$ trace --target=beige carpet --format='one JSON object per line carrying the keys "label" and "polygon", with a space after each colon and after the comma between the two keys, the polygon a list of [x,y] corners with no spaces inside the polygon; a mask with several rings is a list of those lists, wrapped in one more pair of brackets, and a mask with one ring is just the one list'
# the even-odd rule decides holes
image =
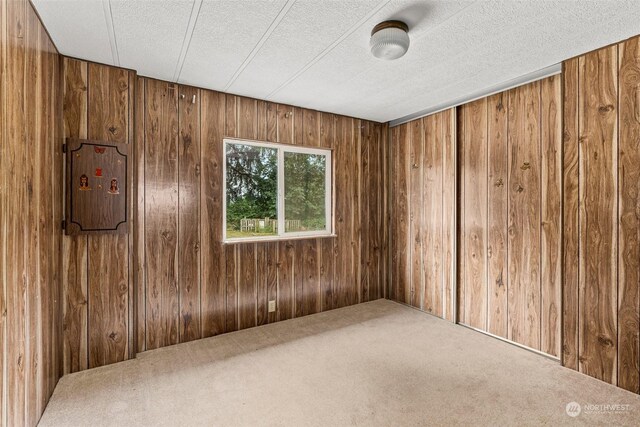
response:
{"label": "beige carpet", "polygon": [[[354,425],[368,426],[437,425],[534,425],[593,424],[638,425],[640,421],[640,397],[562,367],[555,361],[482,334],[386,300],[368,303],[144,353],[135,360],[62,377],[41,421],[42,426],[150,425],[213,426],[331,426]],[[578,402],[583,410],[577,417],[569,417],[565,410],[568,402]],[[598,406],[608,404],[624,405],[615,408]]]}

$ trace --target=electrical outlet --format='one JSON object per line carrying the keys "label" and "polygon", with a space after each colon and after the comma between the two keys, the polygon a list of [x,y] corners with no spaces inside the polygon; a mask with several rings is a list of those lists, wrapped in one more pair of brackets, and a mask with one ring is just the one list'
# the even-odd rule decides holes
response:
{"label": "electrical outlet", "polygon": [[269,313],[277,311],[276,310],[276,301],[274,300],[272,300],[268,302],[268,311]]}

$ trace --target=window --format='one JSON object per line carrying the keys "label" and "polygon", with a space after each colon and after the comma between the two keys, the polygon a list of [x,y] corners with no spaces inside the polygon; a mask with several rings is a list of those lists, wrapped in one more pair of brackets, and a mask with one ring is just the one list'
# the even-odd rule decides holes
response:
{"label": "window", "polygon": [[224,212],[223,237],[225,242],[286,239],[294,237],[310,237],[331,235],[333,230],[332,218],[331,151],[295,146],[231,139],[224,139]]}

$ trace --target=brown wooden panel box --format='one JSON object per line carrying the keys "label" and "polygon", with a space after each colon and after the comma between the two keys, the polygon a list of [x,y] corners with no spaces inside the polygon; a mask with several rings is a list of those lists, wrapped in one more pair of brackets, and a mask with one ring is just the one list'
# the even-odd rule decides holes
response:
{"label": "brown wooden panel box", "polygon": [[128,169],[128,144],[94,140],[68,139],[65,150],[67,162],[66,172],[66,216],[65,227],[67,235],[86,234],[126,234],[128,230],[128,220],[129,216],[127,210],[129,195],[127,191]]}

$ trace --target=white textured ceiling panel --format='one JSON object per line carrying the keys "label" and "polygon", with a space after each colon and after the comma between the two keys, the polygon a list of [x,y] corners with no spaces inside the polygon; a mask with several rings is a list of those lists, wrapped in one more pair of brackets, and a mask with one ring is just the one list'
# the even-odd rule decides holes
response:
{"label": "white textured ceiling panel", "polygon": [[[459,0],[131,0],[32,0],[61,53],[76,57],[136,69],[140,74],[212,89],[379,121],[389,121],[451,102],[609,44],[640,34],[640,0]],[[390,62],[374,59],[369,52],[368,43],[371,30],[375,24],[388,19],[399,19],[408,23],[412,46],[404,57]]]}
{"label": "white textured ceiling panel", "polygon": [[[386,89],[406,83],[407,75],[406,68],[419,62],[426,62],[423,58],[431,52],[425,52],[425,45],[419,41],[436,31],[450,21],[454,21],[458,15],[471,5],[473,1],[433,1],[426,3],[400,0],[389,2],[385,8],[372,17],[342,43],[321,59],[310,69],[298,78],[274,94],[272,98],[296,105],[306,106],[313,99],[321,103],[320,109],[339,112],[344,106],[344,100],[349,98],[359,102],[369,95],[376,96]],[[378,23],[389,19],[401,19],[409,24],[411,44],[408,53],[397,61],[381,61],[370,54],[368,44],[371,29]],[[423,66],[417,66],[418,71],[413,78],[409,77],[412,82],[423,81]],[[335,88],[331,97],[324,97],[327,87]],[[363,92],[362,84],[371,84],[370,92]],[[301,97],[301,91],[312,94],[306,98]],[[367,76],[369,80],[361,81],[362,76]],[[382,106],[386,106],[390,100],[386,100]]]}
{"label": "white textured ceiling panel", "polygon": [[[385,121],[403,117],[535,71],[577,55],[640,33],[640,2],[636,1],[477,1],[470,5],[461,2],[459,11],[443,21],[435,24],[417,34],[410,30],[411,46],[406,56],[396,61],[388,62],[377,61],[364,53],[359,57],[354,57],[354,52],[368,37],[363,28],[360,40],[350,39],[320,62],[306,74],[273,97],[297,105],[314,99],[318,109],[350,114],[356,109],[362,117]],[[313,89],[304,91],[304,97],[300,96],[302,85]],[[332,86],[331,96],[327,96],[326,83]],[[433,9],[426,15],[430,17],[437,6],[432,2]],[[341,64],[340,71],[335,71],[334,64]],[[382,15],[372,21],[383,20]]]}
{"label": "white textured ceiling panel", "polygon": [[115,64],[110,44],[110,37],[102,1],[98,0],[33,0],[33,3],[51,35],[52,39],[61,54],[111,65]]}
{"label": "white textured ceiling panel", "polygon": [[340,41],[343,36],[351,31],[360,21],[385,4],[388,0],[350,0],[338,1],[316,0],[306,0],[295,3],[288,12],[283,20],[266,41],[258,53],[229,88],[231,92],[239,94],[265,98],[315,58],[324,53],[325,49]]}
{"label": "white textured ceiling panel", "polygon": [[122,66],[136,70],[140,74],[166,80],[174,80],[177,66],[194,4],[194,0],[159,0],[147,1],[111,0],[110,2],[120,62]]}
{"label": "white textured ceiling panel", "polygon": [[273,22],[285,15],[290,5],[284,0],[236,0],[208,1],[203,2],[180,76],[180,82],[223,91],[245,61],[259,45],[264,37],[271,28]]}

